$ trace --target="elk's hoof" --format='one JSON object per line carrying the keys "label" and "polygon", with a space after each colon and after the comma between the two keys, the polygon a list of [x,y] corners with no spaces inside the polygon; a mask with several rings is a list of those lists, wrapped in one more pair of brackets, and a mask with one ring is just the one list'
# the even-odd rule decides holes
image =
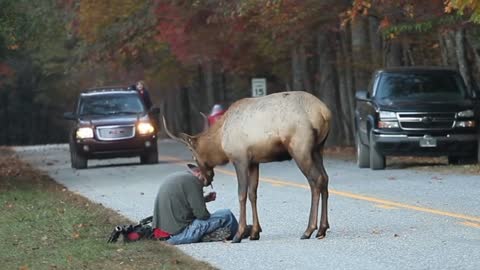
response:
{"label": "elk's hoof", "polygon": [[232,243],[240,243],[242,239],[243,238],[238,237],[235,235],[232,241]]}
{"label": "elk's hoof", "polygon": [[249,239],[250,240],[259,240],[260,238],[260,237],[259,233],[254,233],[256,234],[251,235]]}
{"label": "elk's hoof", "polygon": [[300,239],[302,240],[309,239],[310,239],[310,235],[307,235],[303,234]]}
{"label": "elk's hoof", "polygon": [[322,239],[326,237],[326,230],[322,232],[319,231],[316,236],[317,239]]}

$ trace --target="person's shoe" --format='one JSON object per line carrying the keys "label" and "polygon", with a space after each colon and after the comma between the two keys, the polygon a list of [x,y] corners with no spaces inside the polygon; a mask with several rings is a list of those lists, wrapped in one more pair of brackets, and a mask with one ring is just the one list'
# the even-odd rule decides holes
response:
{"label": "person's shoe", "polygon": [[205,242],[222,241],[226,240],[230,235],[231,233],[229,228],[227,228],[223,227],[225,228],[220,228],[202,237],[201,242]]}

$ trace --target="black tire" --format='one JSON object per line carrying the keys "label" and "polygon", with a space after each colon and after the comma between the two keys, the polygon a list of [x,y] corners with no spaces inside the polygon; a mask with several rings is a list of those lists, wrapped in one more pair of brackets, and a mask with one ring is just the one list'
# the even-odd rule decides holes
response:
{"label": "black tire", "polygon": [[369,154],[370,162],[370,168],[373,170],[381,170],[385,169],[386,162],[385,158],[386,157],[381,154],[375,149],[374,144],[372,140],[372,133],[370,130],[369,143],[369,148],[370,156]]}
{"label": "black tire", "polygon": [[88,159],[85,157],[79,154],[74,150],[71,149],[70,151],[71,155],[71,167],[75,169],[83,169],[87,168],[88,164]]}
{"label": "black tire", "polygon": [[141,164],[157,164],[159,161],[158,152],[157,150],[153,150],[155,151],[148,152],[140,156],[140,160]]}
{"label": "black tire", "polygon": [[361,143],[360,139],[360,135],[357,130],[356,134],[356,138],[357,158],[357,164],[359,168],[369,168],[370,166],[370,152],[369,147]]}
{"label": "black tire", "polygon": [[448,164],[451,165],[461,165],[472,164],[476,164],[477,162],[477,156],[471,155],[473,156],[448,156]]}
{"label": "black tire", "polygon": [[480,135],[476,137],[478,138],[477,145],[477,149],[475,157],[474,155],[475,159],[475,163],[480,164]]}
{"label": "black tire", "polygon": [[451,165],[455,165],[459,164],[460,159],[458,158],[460,157],[452,156],[448,156],[448,164]]}

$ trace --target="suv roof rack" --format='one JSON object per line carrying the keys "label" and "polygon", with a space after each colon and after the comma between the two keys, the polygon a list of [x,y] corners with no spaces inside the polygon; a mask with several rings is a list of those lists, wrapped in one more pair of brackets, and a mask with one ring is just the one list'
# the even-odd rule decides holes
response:
{"label": "suv roof rack", "polygon": [[80,93],[85,93],[104,92],[125,91],[133,91],[127,86],[121,85],[115,86],[105,86],[88,88],[84,90]]}

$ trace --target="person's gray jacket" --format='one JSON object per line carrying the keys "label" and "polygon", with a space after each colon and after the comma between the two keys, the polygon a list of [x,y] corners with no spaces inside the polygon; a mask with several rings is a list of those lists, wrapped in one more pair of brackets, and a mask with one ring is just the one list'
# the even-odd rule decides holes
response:
{"label": "person's gray jacket", "polygon": [[199,179],[189,172],[180,172],[169,175],[163,182],[159,188],[154,205],[153,226],[169,233],[173,235],[179,233],[195,219],[207,219],[210,217],[203,194],[203,187]]}

